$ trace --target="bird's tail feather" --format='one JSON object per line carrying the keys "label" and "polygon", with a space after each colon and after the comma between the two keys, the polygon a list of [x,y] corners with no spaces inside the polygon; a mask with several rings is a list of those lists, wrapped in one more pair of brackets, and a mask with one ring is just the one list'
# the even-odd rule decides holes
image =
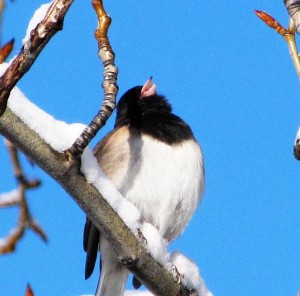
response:
{"label": "bird's tail feather", "polygon": [[101,273],[98,284],[97,290],[95,296],[124,296],[124,290],[126,281],[129,274],[129,271],[123,267],[121,263],[118,260],[116,254],[112,248],[109,244],[106,239],[102,238],[100,242],[100,247],[102,255],[101,262],[102,266],[101,267]]}
{"label": "bird's tail feather", "polygon": [[124,290],[126,281],[128,276],[128,272],[123,266],[118,263],[118,266],[110,266],[104,267],[102,261],[102,270],[98,284],[97,290],[95,296],[123,296],[124,294]]}

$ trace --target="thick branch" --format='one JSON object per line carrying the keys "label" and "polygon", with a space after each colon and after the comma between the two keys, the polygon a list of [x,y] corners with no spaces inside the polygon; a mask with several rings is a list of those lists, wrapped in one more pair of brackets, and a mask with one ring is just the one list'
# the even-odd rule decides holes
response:
{"label": "thick branch", "polygon": [[74,0],[56,0],[51,5],[45,17],[30,34],[30,38],[24,45],[19,55],[15,59],[0,79],[0,116],[2,115],[7,105],[8,98],[12,89],[23,76],[30,68],[42,50],[54,34],[62,28],[64,17]]}
{"label": "thick branch", "polygon": [[126,267],[137,276],[138,279],[157,295],[170,296],[185,295],[189,295],[189,291],[182,286],[174,281],[173,276],[169,273],[148,254],[143,246],[135,237],[94,187],[86,182],[84,177],[75,166],[70,166],[70,164],[66,159],[65,154],[56,152],[38,136],[35,132],[31,130],[16,116],[15,116],[8,107],[0,119],[0,132],[20,149],[65,189],[79,205],[97,227],[108,239],[118,255],[121,262],[126,263]]}
{"label": "thick branch", "polygon": [[284,4],[290,16],[293,20],[295,24],[295,28],[297,33],[300,34],[300,4],[299,0],[283,0]]}

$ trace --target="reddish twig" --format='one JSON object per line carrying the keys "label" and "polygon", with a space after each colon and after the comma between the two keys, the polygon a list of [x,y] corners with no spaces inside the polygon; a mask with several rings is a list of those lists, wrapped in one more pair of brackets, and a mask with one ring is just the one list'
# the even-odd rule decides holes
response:
{"label": "reddish twig", "polygon": [[300,77],[300,61],[297,47],[295,37],[295,27],[293,21],[290,22],[290,25],[288,29],[286,29],[270,15],[267,13],[262,11],[256,10],[255,11],[256,15],[262,20],[270,27],[272,28],[284,38],[288,45],[290,54],[296,70],[299,77]]}
{"label": "reddish twig", "polygon": [[34,296],[34,293],[30,286],[30,284],[28,283],[26,288],[25,295],[26,296]]}
{"label": "reddish twig", "polygon": [[6,108],[8,98],[12,89],[23,76],[30,68],[42,50],[55,33],[62,29],[64,17],[74,0],[55,0],[48,10],[44,18],[30,34],[30,38],[23,46],[19,55],[14,60],[0,79],[0,116],[3,114]]}
{"label": "reddish twig", "polygon": [[272,16],[265,12],[264,11],[254,10],[256,15],[270,27],[274,29],[275,31],[281,35],[283,35],[287,33],[289,31],[286,29],[278,22]]}
{"label": "reddish twig", "polygon": [[14,43],[14,39],[11,39],[10,41],[5,44],[5,45],[0,48],[0,64],[4,62],[11,52],[13,48]]}

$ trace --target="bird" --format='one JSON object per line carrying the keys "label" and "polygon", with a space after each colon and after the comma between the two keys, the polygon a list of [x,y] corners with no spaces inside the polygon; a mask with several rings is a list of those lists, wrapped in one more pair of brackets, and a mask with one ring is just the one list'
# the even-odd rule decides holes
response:
{"label": "bird", "polygon": [[[118,103],[114,128],[101,140],[96,145],[93,151],[99,165],[107,176],[125,198],[138,208],[145,222],[150,223],[155,227],[167,244],[176,239],[184,230],[198,206],[204,192],[205,178],[204,162],[201,148],[188,124],[172,112],[172,108],[166,97],[156,92],[156,86],[150,77],[144,85],[131,88],[122,95]],[[86,253],[85,278],[89,278],[93,271],[99,249],[101,254],[100,267],[100,276],[95,296],[122,296],[129,272],[119,261],[109,242],[99,231],[87,216],[83,236],[83,246]],[[133,276],[133,286],[137,288],[142,284]]]}

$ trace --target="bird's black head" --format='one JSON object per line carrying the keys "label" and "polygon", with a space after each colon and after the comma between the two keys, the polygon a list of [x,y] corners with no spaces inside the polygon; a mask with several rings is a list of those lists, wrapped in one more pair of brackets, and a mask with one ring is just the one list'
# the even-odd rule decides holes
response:
{"label": "bird's black head", "polygon": [[144,120],[148,117],[156,114],[171,113],[172,109],[170,105],[166,100],[165,97],[156,94],[156,86],[152,82],[151,78],[142,86],[137,86],[130,89],[126,92],[123,95],[120,99],[117,106],[117,114],[116,118],[115,127],[120,127],[128,124],[132,127],[140,128]]}
{"label": "bird's black head", "polygon": [[180,143],[185,140],[193,138],[193,134],[189,126],[180,118],[172,113],[172,109],[171,106],[163,96],[156,94],[156,86],[152,82],[150,78],[143,86],[137,86],[129,90],[121,97],[117,106],[117,113],[115,125],[115,128],[119,128],[123,126],[127,126],[132,129],[141,133],[149,135],[158,140],[171,145]]}

